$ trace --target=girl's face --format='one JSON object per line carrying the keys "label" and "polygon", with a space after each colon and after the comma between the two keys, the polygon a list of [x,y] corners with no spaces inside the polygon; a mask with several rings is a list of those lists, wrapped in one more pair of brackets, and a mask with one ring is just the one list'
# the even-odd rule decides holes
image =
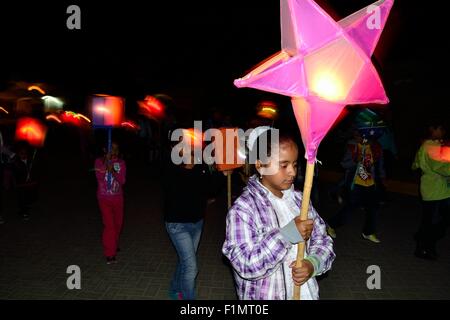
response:
{"label": "girl's face", "polygon": [[119,148],[118,144],[114,143],[112,143],[111,150],[111,155],[114,157],[118,157],[119,153]]}
{"label": "girl's face", "polygon": [[[292,141],[287,141],[280,144],[279,149],[278,156],[276,155],[271,156],[269,162],[266,166],[266,168],[258,161],[256,164],[256,168],[262,176],[261,182],[265,186],[276,196],[282,197],[282,190],[288,190],[292,185],[297,173],[298,146]],[[265,169],[269,172],[274,172],[274,174],[264,175],[264,170],[261,169]]]}
{"label": "girl's face", "polygon": [[436,127],[432,127],[428,128],[430,129],[431,138],[435,140],[439,140],[443,138],[445,134],[445,130],[442,126],[438,126]]}

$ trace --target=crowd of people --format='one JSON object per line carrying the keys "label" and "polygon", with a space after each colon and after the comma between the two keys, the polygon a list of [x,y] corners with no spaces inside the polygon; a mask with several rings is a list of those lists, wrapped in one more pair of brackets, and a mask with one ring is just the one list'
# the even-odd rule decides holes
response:
{"label": "crowd of people", "polygon": [[[300,166],[298,138],[282,130],[278,141],[267,141],[268,154],[266,159],[257,159],[255,163],[247,163],[236,177],[238,188],[234,188],[234,201],[226,217],[225,241],[222,250],[233,269],[237,293],[239,299],[291,299],[295,286],[301,286],[301,299],[318,299],[318,284],[315,278],[331,269],[335,256],[332,244],[338,236],[338,229],[350,219],[353,211],[362,208],[366,217],[360,237],[376,244],[381,242],[377,234],[379,213],[386,200],[386,183],[393,161],[398,158],[392,130],[373,110],[363,110],[356,115],[341,163],[343,178],[330,191],[338,201],[340,209],[328,219],[324,220],[315,209],[319,201],[330,201],[318,197],[318,170],[315,171],[315,182],[307,219],[301,221],[299,214],[302,201],[301,183],[304,172]],[[181,125],[174,120],[164,126],[142,126],[141,139],[151,138],[149,162],[158,161],[162,166],[163,183],[161,187],[164,195],[163,206],[165,227],[178,258],[168,292],[171,299],[196,299],[196,279],[199,271],[197,257],[207,204],[221,192],[226,173],[218,172],[213,165],[195,164],[194,153],[186,155],[193,161],[176,165],[169,160],[174,142],[169,140],[171,132]],[[450,163],[444,152],[446,132],[443,123],[436,121],[427,125],[426,133],[412,164],[412,170],[421,170],[420,193],[422,201],[422,219],[414,238],[417,244],[414,254],[420,259],[434,260],[438,258],[436,243],[443,238],[449,222],[450,198]],[[117,263],[124,215],[124,185],[126,181],[127,166],[120,154],[119,144],[115,141],[109,151],[105,149],[103,155],[94,160],[98,205],[104,226],[102,240],[104,255],[107,264]],[[1,135],[0,194],[0,223],[4,224],[1,197],[6,187],[14,186],[17,198],[17,212],[26,222],[32,214],[32,206],[37,200],[39,181],[35,168],[36,150],[25,143],[8,144]],[[260,136],[276,129],[276,121],[254,118],[247,125],[255,129],[253,138],[246,142],[247,151],[252,151],[260,142]],[[233,127],[230,117],[215,111],[206,123],[207,128]],[[306,244],[306,255],[300,267],[295,264],[298,243]],[[275,174],[265,174],[270,166],[278,167]],[[151,133],[151,128],[159,127],[157,135]]]}

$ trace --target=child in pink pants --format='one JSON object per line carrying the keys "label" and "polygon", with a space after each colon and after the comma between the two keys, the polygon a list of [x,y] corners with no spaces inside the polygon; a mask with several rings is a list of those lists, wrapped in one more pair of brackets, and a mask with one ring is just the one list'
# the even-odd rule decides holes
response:
{"label": "child in pink pants", "polygon": [[[116,263],[116,256],[123,219],[123,192],[122,187],[125,182],[126,176],[126,166],[125,161],[119,158],[119,147],[117,143],[113,143],[111,153],[103,157],[96,159],[95,166],[96,176],[98,183],[97,197],[102,216],[104,226],[103,233],[103,246],[104,254],[106,258],[107,264]],[[110,173],[110,182],[108,187],[108,173]]]}

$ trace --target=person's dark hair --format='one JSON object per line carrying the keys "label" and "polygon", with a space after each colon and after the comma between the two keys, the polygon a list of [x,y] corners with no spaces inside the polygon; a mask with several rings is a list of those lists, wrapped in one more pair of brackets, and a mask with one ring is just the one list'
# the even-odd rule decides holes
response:
{"label": "person's dark hair", "polygon": [[423,132],[423,138],[427,139],[431,137],[432,134],[431,129],[436,129],[440,127],[444,129],[445,132],[447,132],[447,127],[443,120],[441,119],[434,118],[432,119],[428,119],[425,124]]}

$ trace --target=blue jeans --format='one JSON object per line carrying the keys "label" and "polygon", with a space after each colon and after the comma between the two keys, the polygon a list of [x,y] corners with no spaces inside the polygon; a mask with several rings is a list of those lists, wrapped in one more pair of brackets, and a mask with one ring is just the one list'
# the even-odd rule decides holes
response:
{"label": "blue jeans", "polygon": [[198,274],[197,251],[203,227],[203,219],[195,223],[174,223],[166,222],[166,229],[178,255],[178,259],[175,272],[170,285],[170,291],[171,295],[181,292],[183,299],[188,300],[193,300],[196,298],[195,291],[195,280]]}

